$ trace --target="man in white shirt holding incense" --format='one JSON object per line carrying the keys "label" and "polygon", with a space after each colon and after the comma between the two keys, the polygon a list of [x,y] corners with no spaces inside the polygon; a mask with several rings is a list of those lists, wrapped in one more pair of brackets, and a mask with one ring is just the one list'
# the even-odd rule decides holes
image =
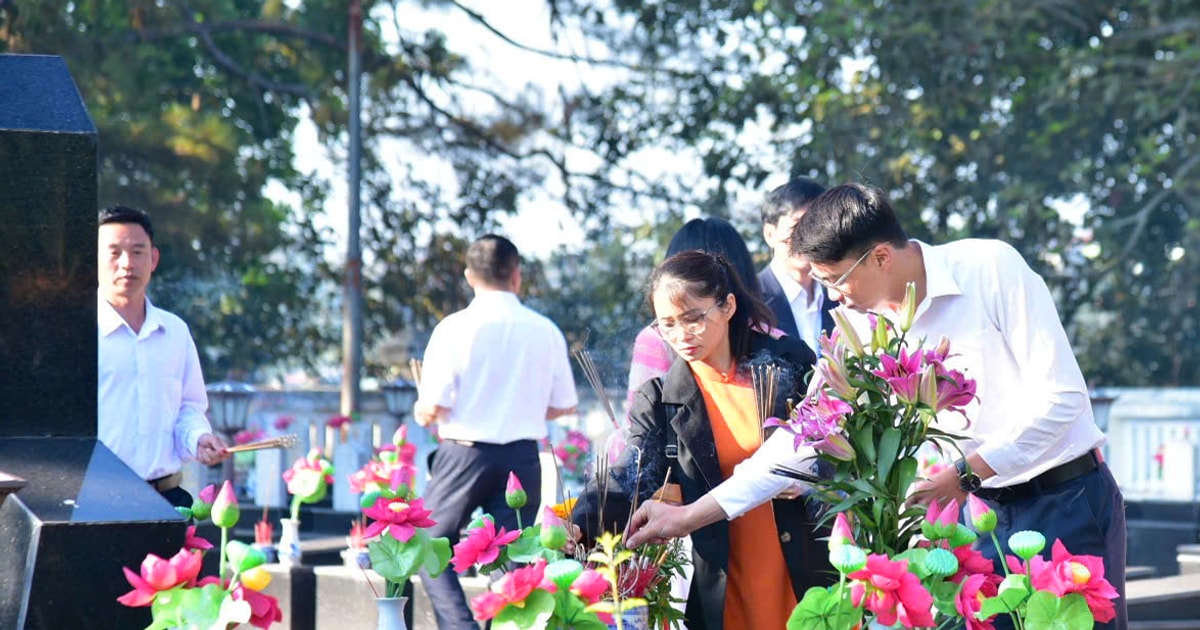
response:
{"label": "man in white shirt holding incense", "polygon": [[[564,335],[552,321],[522,304],[518,296],[522,280],[518,249],[506,238],[486,234],[467,249],[465,277],[476,295],[467,308],[449,315],[436,326],[425,350],[415,416],[422,426],[436,423],[442,442],[433,459],[424,499],[436,524],[427,530],[431,537],[446,536],[452,545],[459,543],[460,532],[478,506],[494,518],[496,529],[517,530],[516,513],[506,505],[505,492],[509,472],[515,474],[530,498],[521,512],[521,524],[532,524],[539,511],[541,478],[538,442],[547,436],[547,421],[576,412],[577,398]],[[445,571],[435,579],[422,572],[422,582],[431,601],[439,629],[478,629],[454,571]]]}
{"label": "man in white shirt holding incense", "polygon": [[186,324],[178,317],[153,305],[145,294],[160,254],[153,242],[153,225],[144,211],[117,205],[101,212],[98,221],[98,434],[100,441],[175,506],[191,506],[193,497],[179,486],[182,466],[193,458],[206,465],[216,465],[230,456],[222,439],[214,434],[206,417],[207,399],[196,347]]}
{"label": "man in white shirt holding incense", "polygon": [[[932,345],[945,336],[958,356],[947,362],[976,380],[978,398],[966,411],[971,423],[959,445],[967,456],[946,470],[914,485],[920,500],[963,501],[968,491],[985,500],[997,511],[999,540],[1025,528],[1042,532],[1049,542],[1059,538],[1073,554],[1100,555],[1104,560],[1106,577],[1120,593],[1115,621],[1097,627],[1126,628],[1125,592],[1126,528],[1122,495],[1098,449],[1106,439],[1094,422],[1086,385],[1046,284],[1011,246],[996,240],[968,239],[935,246],[908,239],[882,190],[858,184],[844,184],[819,196],[793,230],[792,252],[811,261],[813,279],[825,286],[831,297],[853,311],[851,319],[861,331],[866,329],[866,311],[894,318],[910,281],[916,285],[918,307],[909,336]],[[689,506],[646,505],[633,522],[630,544],[684,534],[718,519],[734,517],[785,488],[788,480],[771,478],[769,463],[797,456],[777,444],[708,495]],[[781,433],[769,442],[790,443],[793,436]]]}

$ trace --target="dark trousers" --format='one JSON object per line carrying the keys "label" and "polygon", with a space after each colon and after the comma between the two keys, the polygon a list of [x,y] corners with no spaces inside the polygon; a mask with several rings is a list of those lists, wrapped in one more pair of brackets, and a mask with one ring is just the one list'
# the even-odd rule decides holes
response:
{"label": "dark trousers", "polygon": [[193,504],[193,498],[191,494],[181,487],[176,487],[159,493],[174,507],[185,507],[190,508]]}
{"label": "dark trousers", "polygon": [[[501,527],[513,532],[517,526],[516,512],[505,504],[505,488],[510,471],[516,474],[528,496],[528,502],[521,512],[521,525],[532,525],[540,508],[541,472],[537,443],[530,439],[503,445],[481,444],[467,445],[446,439],[438,448],[425,494],[425,506],[432,511],[431,517],[437,524],[427,530],[431,537],[447,536],[452,546],[459,542],[461,530],[467,525],[474,510],[480,508],[493,517],[498,532]],[[430,578],[426,572],[421,571],[421,579],[435,612],[439,630],[478,630],[457,576],[451,565],[438,578]]]}
{"label": "dark trousers", "polygon": [[[1007,546],[1008,536],[1020,530],[1035,530],[1045,535],[1047,542],[1042,555],[1049,560],[1054,540],[1060,539],[1071,554],[1100,556],[1104,563],[1105,577],[1121,595],[1115,602],[1116,616],[1110,623],[1096,623],[1095,629],[1126,630],[1128,626],[1127,607],[1125,599],[1126,525],[1123,497],[1107,465],[1102,463],[1098,469],[1029,498],[1008,502],[987,502],[997,513],[998,523],[995,533],[1006,553],[1012,555]],[[998,563],[995,547],[987,537],[981,537],[978,544],[984,555]],[[1007,616],[995,618],[997,630],[1011,628],[1011,623]],[[997,563],[997,570],[1004,574]]]}

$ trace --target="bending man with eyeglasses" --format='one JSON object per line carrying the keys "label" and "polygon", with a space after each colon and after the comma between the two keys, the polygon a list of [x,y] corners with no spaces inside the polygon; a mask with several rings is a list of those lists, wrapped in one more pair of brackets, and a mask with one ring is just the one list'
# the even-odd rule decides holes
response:
{"label": "bending man with eyeglasses", "polygon": [[[1060,538],[1071,553],[1102,556],[1107,580],[1122,594],[1116,602],[1116,619],[1097,628],[1127,628],[1125,599],[1126,524],[1122,496],[1098,449],[1106,440],[1094,421],[1085,383],[1046,284],[1011,246],[998,240],[968,239],[935,246],[908,239],[883,191],[859,184],[844,184],[819,196],[796,226],[791,241],[792,253],[809,259],[813,275],[846,309],[860,335],[868,329],[867,312],[895,318],[909,282],[916,285],[918,305],[909,336],[932,345],[945,336],[956,354],[945,362],[976,380],[978,398],[965,410],[972,424],[960,431],[961,421],[947,420],[946,427],[966,436],[959,444],[966,456],[950,468],[916,484],[917,501],[963,502],[969,492],[987,501],[1000,519],[995,533],[1002,542],[1016,531],[1030,529],[1042,532],[1050,542]],[[627,541],[634,545],[682,534],[738,511],[745,503],[765,502],[789,481],[771,478],[769,462],[795,464],[790,435],[780,435],[768,441],[755,461],[746,463],[728,480],[695,504],[681,508],[646,503],[632,521]],[[995,559],[993,546],[983,545],[980,550]]]}

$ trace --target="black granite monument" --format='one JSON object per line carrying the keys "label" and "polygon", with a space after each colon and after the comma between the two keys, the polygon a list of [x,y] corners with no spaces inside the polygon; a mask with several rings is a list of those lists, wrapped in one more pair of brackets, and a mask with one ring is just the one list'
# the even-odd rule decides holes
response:
{"label": "black granite monument", "polygon": [[48,56],[0,55],[0,470],[24,479],[28,485],[0,505],[0,630],[129,629],[150,625],[149,608],[129,609],[115,602],[128,589],[121,567],[137,569],[147,552],[169,557],[183,545],[185,521],[152,489],[97,440],[96,224],[97,208],[97,132],[62,58]]}

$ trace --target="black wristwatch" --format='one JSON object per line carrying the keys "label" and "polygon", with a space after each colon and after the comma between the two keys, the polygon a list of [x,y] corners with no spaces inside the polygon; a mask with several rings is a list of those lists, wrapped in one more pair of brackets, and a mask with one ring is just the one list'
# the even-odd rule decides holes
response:
{"label": "black wristwatch", "polygon": [[959,479],[959,487],[961,491],[970,494],[979,490],[982,485],[982,480],[977,474],[969,470],[966,463],[965,458],[957,461],[955,465]]}

